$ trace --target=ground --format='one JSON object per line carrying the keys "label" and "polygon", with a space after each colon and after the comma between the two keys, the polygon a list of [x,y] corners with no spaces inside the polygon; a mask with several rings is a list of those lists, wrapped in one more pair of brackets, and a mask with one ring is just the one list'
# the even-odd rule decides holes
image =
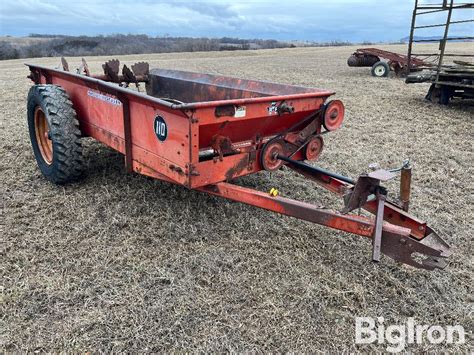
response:
{"label": "ground", "polygon": [[[26,97],[30,84],[23,61],[58,66],[59,58],[0,61],[1,233],[1,349],[11,351],[121,351],[307,351],[356,351],[385,350],[385,345],[354,345],[355,316],[385,317],[385,324],[401,324],[412,316],[417,324],[462,325],[467,333],[466,344],[414,344],[405,349],[417,351],[472,351],[473,217],[473,107],[463,101],[444,107],[424,100],[427,84],[406,85],[400,78],[371,78],[369,68],[349,68],[345,62],[356,48],[352,47],[147,55],[118,57],[127,65],[145,59],[154,67],[183,69],[331,89],[346,105],[345,127],[327,137],[319,165],[355,177],[375,161],[383,167],[398,167],[405,158],[410,158],[414,168],[411,211],[426,221],[455,248],[447,270],[430,272],[398,264],[385,256],[380,264],[370,262],[370,241],[365,239],[136,175],[124,173],[122,156],[95,142],[85,141],[88,176],[82,182],[63,187],[54,186],[42,177],[32,154],[26,124]],[[275,186],[284,195],[340,208],[342,204],[329,202],[330,195],[287,170],[271,173],[262,172],[236,181],[266,191]],[[105,58],[87,58],[92,70],[98,73]],[[472,51],[473,44],[454,44],[459,51]],[[68,58],[70,67],[78,66],[81,58]],[[389,50],[404,51],[405,46],[386,46]],[[389,185],[396,196],[396,183]]]}

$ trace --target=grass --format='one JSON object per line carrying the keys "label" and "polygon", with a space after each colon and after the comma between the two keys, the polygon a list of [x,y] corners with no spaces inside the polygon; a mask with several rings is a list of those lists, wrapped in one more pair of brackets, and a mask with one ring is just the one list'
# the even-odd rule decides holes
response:
{"label": "grass", "polygon": [[[145,59],[154,67],[181,69],[334,89],[347,106],[344,128],[327,136],[320,166],[354,177],[365,170],[372,161],[384,167],[398,166],[408,156],[415,165],[411,209],[456,248],[446,271],[428,272],[400,265],[385,257],[379,265],[370,263],[370,243],[365,239],[132,174],[124,174],[122,156],[95,142],[85,141],[88,175],[83,182],[63,187],[52,186],[40,174],[31,151],[26,123],[25,99],[30,83],[21,60],[0,62],[1,221],[2,235],[0,272],[2,276],[0,343],[3,351],[190,351],[327,352],[384,351],[385,345],[354,345],[355,316],[384,316],[386,324],[403,322],[413,316],[418,324],[463,325],[468,333],[466,344],[417,344],[406,347],[411,351],[472,351],[473,217],[473,107],[459,101],[446,108],[423,101],[428,85],[407,85],[397,78],[373,79],[368,68],[348,68],[345,62],[355,47],[338,47],[207,53],[189,53],[119,57],[126,64]],[[275,173],[262,173],[240,179],[239,183],[266,191],[276,186],[283,195],[341,208],[330,195],[287,170]],[[105,58],[87,58],[92,71],[98,72]],[[42,58],[29,61],[56,67],[59,58]],[[68,58],[70,66],[79,65],[80,58]],[[403,51],[404,46],[386,46],[388,50]],[[396,182],[390,188],[396,194]],[[458,50],[468,50],[465,43]]]}

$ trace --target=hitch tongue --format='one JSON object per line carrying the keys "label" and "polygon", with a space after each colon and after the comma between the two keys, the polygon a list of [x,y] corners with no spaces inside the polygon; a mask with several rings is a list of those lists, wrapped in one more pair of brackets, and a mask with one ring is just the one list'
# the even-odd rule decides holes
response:
{"label": "hitch tongue", "polygon": [[[387,181],[396,177],[396,172],[401,171],[403,191],[400,195],[408,210],[410,178],[411,180],[411,168],[406,160],[400,169],[387,170],[381,169],[374,165],[371,172],[360,175],[356,182],[349,178],[278,154],[276,158],[289,163],[290,168],[310,178],[331,191],[344,196],[344,207],[339,213],[338,219],[347,220],[354,217],[347,213],[359,208],[363,208],[374,215],[376,220],[372,220],[371,235],[365,235],[372,238],[373,245],[372,254],[372,261],[380,261],[380,254],[384,254],[395,260],[413,267],[427,270],[444,269],[447,265],[446,259],[450,254],[449,245],[440,238],[437,233],[427,226],[425,222],[419,220],[409,215],[403,207],[387,198],[387,190],[379,183]],[[350,231],[357,234],[364,235],[360,231]]]}

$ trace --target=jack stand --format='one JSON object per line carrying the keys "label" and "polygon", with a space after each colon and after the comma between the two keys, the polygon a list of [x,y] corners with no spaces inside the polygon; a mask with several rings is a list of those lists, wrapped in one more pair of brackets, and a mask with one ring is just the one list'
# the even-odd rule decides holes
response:
{"label": "jack stand", "polygon": [[376,196],[377,202],[377,206],[375,222],[373,238],[373,242],[372,259],[375,262],[379,262],[381,253],[382,235],[383,219],[384,209],[384,205],[386,200],[386,196],[379,191],[377,191]]}

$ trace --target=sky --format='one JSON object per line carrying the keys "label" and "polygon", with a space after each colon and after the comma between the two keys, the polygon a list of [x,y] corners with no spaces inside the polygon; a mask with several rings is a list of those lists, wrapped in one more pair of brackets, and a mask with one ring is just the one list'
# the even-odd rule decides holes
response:
{"label": "sky", "polygon": [[[408,36],[414,0],[235,0],[231,1],[213,0],[166,1],[160,0],[71,0],[0,0],[0,35],[25,36],[31,33],[77,35],[90,35],[119,33],[146,34],[152,36],[227,37],[314,41],[318,42],[337,41],[361,42],[365,41],[382,42],[397,41],[404,37]],[[474,29],[471,23],[452,30],[461,34],[469,33],[474,36]],[[427,22],[434,23],[440,20],[440,15],[435,15]],[[439,35],[439,29],[437,33],[431,32],[427,35]]]}

